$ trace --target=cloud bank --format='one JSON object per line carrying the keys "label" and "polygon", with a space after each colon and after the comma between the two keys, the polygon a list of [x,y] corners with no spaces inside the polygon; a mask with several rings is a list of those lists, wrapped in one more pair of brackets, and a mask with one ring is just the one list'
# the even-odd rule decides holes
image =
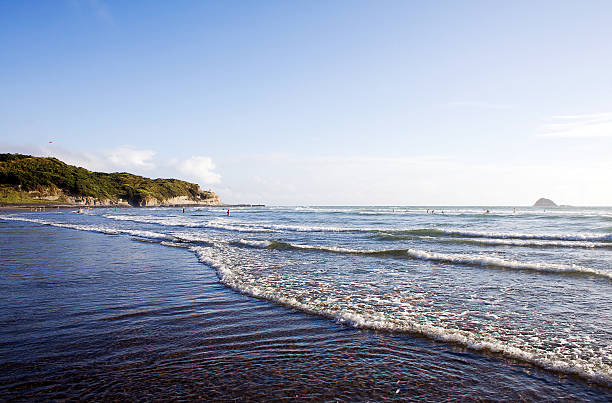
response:
{"label": "cloud bank", "polygon": [[183,174],[193,178],[197,179],[199,183],[210,184],[221,183],[221,176],[217,173],[214,172],[215,166],[211,158],[203,156],[195,156],[176,163],[177,170]]}
{"label": "cloud bank", "polygon": [[156,151],[145,149],[141,150],[123,146],[110,150],[104,151],[103,153],[108,160],[113,165],[111,166],[122,167],[128,169],[132,168],[148,170],[155,168],[156,164],[153,162],[153,158],[156,154]]}

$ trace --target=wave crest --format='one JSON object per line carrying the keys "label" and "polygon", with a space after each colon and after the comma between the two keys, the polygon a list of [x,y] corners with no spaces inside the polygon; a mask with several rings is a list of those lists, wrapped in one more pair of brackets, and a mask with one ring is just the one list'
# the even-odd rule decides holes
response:
{"label": "wave crest", "polygon": [[255,248],[285,250],[306,250],[344,254],[399,258],[433,261],[441,263],[500,268],[559,274],[586,275],[592,275],[612,280],[612,273],[600,270],[577,265],[569,265],[511,260],[491,256],[462,254],[448,254],[409,248],[405,249],[363,250],[328,246],[321,246],[289,243],[277,241],[252,241],[242,239],[240,244]]}

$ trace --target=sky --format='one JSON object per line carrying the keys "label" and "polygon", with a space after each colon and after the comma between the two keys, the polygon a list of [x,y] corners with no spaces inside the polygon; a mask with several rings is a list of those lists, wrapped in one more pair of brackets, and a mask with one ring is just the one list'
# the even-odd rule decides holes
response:
{"label": "sky", "polygon": [[174,177],[192,181],[217,192],[225,203],[262,203],[272,205],[532,205],[540,196],[568,205],[612,205],[612,1],[251,1],[116,1],[88,0],[22,1],[0,0],[0,152],[18,152],[53,157],[97,171],[126,171],[150,177]]}

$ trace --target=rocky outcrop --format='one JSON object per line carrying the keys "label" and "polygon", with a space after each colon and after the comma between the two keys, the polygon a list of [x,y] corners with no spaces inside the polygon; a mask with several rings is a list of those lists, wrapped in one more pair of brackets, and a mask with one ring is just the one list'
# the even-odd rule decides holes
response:
{"label": "rocky outcrop", "polygon": [[127,207],[131,205],[128,202],[122,199],[115,200],[107,199],[102,199],[102,200],[91,197],[78,197],[66,196],[65,198],[68,204],[83,206],[103,206],[116,207],[120,206]]}
{"label": "rocky outcrop", "polygon": [[552,200],[545,198],[541,198],[537,200],[533,206],[534,207],[557,207],[557,204],[552,201]]}
{"label": "rocky outcrop", "polygon": [[187,206],[224,206],[217,194],[209,191],[203,192],[195,196],[178,196],[166,199],[159,200],[155,198],[145,198],[136,204],[120,198],[116,200],[108,199],[99,199],[88,196],[78,196],[66,195],[60,190],[55,189],[52,193],[50,190],[31,192],[27,192],[30,199],[34,201],[39,200],[54,202],[61,204],[79,206],[91,206],[128,207],[132,206],[141,207]]}
{"label": "rocky outcrop", "polygon": [[122,206],[127,207],[131,204],[126,200],[120,198],[116,200],[108,199],[100,199],[89,196],[75,196],[66,194],[60,189],[44,188],[38,191],[33,191],[27,192],[28,198],[34,201],[38,200],[42,201],[55,202],[58,204],[81,206],[107,206],[111,207],[116,206]]}
{"label": "rocky outcrop", "polygon": [[192,199],[187,196],[179,196],[167,199],[160,201],[156,199],[146,199],[142,201],[140,205],[141,207],[162,206],[220,206],[224,204],[220,200],[218,195],[214,194],[210,197],[205,199],[201,198]]}

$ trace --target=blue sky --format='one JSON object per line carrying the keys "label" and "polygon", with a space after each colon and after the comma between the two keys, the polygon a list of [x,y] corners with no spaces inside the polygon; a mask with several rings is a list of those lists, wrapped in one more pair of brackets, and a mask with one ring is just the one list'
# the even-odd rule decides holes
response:
{"label": "blue sky", "polygon": [[568,205],[612,205],[612,29],[612,3],[608,1],[425,2],[321,1],[177,1],[173,2],[49,1],[0,1],[0,148],[4,151],[51,155],[94,170],[132,172],[154,177],[181,177],[217,191],[224,201],[233,203],[302,204],[478,204],[527,205],[544,196]]}

